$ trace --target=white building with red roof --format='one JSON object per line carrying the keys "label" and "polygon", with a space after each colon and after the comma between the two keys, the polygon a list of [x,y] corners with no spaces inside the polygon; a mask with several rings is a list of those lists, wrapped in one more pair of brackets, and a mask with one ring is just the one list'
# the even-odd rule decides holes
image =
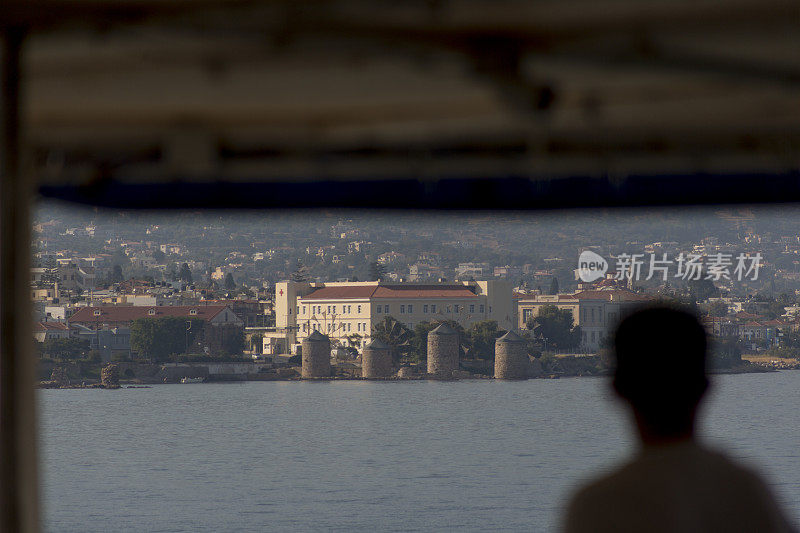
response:
{"label": "white building with red roof", "polygon": [[518,328],[524,329],[529,320],[537,315],[542,307],[553,304],[560,309],[567,309],[571,311],[575,325],[580,326],[582,336],[581,349],[585,351],[598,351],[602,341],[612,335],[620,319],[630,312],[652,300],[650,296],[636,293],[626,289],[603,286],[597,289],[582,290],[569,294],[545,295],[518,295],[517,304]]}
{"label": "white building with red roof", "polygon": [[[389,315],[413,330],[418,323],[452,319],[466,327],[473,323],[486,320],[496,320],[500,329],[513,329],[516,324],[515,307],[513,303],[511,283],[502,280],[420,284],[377,282],[341,282],[327,283],[281,282],[276,284],[276,333],[286,340],[287,347],[296,345],[313,331],[318,331],[344,344],[349,344],[350,339],[356,339],[355,345],[360,348],[370,340],[373,326]],[[274,341],[267,338],[265,343]],[[265,344],[265,353],[269,353]]]}

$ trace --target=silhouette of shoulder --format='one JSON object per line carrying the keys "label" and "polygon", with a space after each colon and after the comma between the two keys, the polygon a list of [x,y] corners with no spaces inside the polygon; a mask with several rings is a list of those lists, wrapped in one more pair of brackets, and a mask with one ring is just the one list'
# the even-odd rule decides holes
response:
{"label": "silhouette of shoulder", "polygon": [[566,533],[611,531],[618,532],[638,531],[659,532],[744,531],[783,532],[794,531],[781,512],[768,489],[756,474],[734,463],[723,455],[690,442],[643,449],[635,459],[615,472],[592,483],[581,490],[574,496],[569,506],[565,527]]}

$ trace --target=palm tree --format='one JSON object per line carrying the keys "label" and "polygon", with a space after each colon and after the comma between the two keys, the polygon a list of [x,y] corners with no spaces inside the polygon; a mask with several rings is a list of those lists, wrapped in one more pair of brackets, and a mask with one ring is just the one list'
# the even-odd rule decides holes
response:
{"label": "palm tree", "polygon": [[372,329],[372,339],[378,339],[387,344],[391,347],[392,358],[395,363],[399,362],[400,357],[410,349],[413,332],[400,322],[391,316],[386,316],[382,321],[374,325]]}

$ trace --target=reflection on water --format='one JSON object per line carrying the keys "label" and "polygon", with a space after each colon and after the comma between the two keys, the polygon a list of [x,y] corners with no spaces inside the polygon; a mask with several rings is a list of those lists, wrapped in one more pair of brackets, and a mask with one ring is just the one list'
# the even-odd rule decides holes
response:
{"label": "reflection on water", "polygon": [[[39,391],[42,414],[43,494],[46,531],[262,531],[267,530],[426,531],[455,528],[463,530],[542,530],[556,527],[567,494],[581,481],[622,459],[633,447],[624,413],[612,400],[605,380],[582,378],[517,382],[258,382],[222,385],[160,385],[151,389]],[[791,514],[800,522],[800,409],[800,371],[720,377],[711,397],[705,429],[709,439],[761,468]]]}

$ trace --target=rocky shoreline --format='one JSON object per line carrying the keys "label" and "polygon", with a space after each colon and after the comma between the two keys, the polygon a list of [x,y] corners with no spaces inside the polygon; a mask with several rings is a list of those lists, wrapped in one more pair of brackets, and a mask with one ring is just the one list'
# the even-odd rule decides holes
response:
{"label": "rocky shoreline", "polygon": [[[99,379],[88,377],[71,377],[65,366],[54,367],[49,380],[40,380],[38,387],[44,389],[95,389],[150,388],[153,384],[180,383],[182,378],[187,377],[201,380],[205,383],[228,383],[250,381],[302,381],[300,366],[263,369],[254,372],[210,374],[208,366],[200,364],[175,366],[123,364],[111,363],[102,367]],[[562,356],[545,360],[531,359],[528,379],[554,379],[570,377],[600,377],[610,375],[610,367],[599,357]],[[736,374],[772,372],[782,370],[800,369],[800,363],[793,361],[779,361],[755,363],[744,361],[739,365],[728,368],[710,369],[709,374]],[[446,380],[480,380],[495,379],[487,361],[463,361],[462,369],[454,371]],[[423,365],[407,365],[401,367],[391,376],[376,381],[442,380],[442,376],[430,376]],[[352,364],[332,366],[332,376],[315,380],[335,381],[340,380],[362,380],[360,367]]]}

